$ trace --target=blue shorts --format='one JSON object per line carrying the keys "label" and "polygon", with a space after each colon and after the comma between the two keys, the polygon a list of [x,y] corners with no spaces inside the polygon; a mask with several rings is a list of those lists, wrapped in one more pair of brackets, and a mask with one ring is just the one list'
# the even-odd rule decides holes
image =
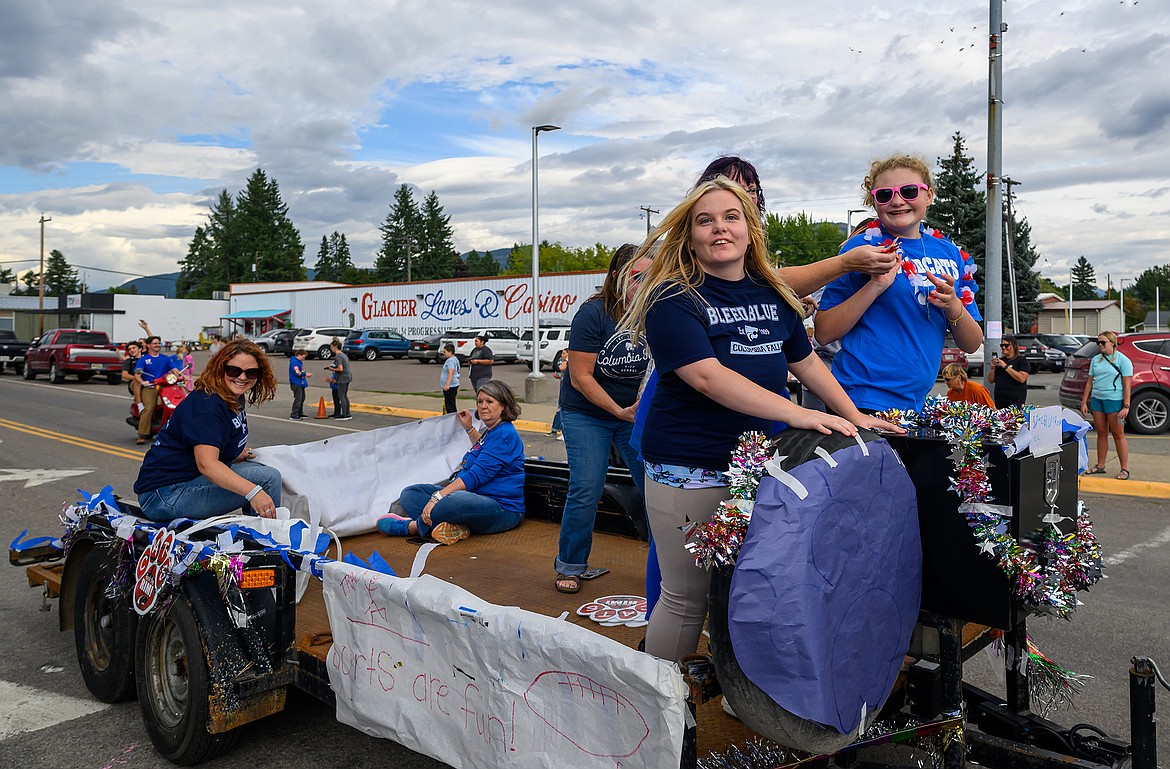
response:
{"label": "blue shorts", "polygon": [[1123,403],[1123,399],[1109,400],[1105,400],[1093,397],[1090,402],[1090,412],[1101,412],[1107,414],[1113,414],[1117,413],[1122,409]]}

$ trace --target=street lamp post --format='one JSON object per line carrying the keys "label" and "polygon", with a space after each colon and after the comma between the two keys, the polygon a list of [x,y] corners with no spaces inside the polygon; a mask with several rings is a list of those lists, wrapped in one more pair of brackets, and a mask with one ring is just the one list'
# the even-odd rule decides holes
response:
{"label": "street lamp post", "polygon": [[848,238],[852,233],[852,215],[856,213],[867,213],[869,209],[851,209],[847,211],[847,226],[846,237]]}
{"label": "street lamp post", "polygon": [[1130,279],[1122,278],[1119,281],[1119,302],[1121,310],[1121,332],[1126,333],[1126,317],[1124,305],[1124,284]]}
{"label": "street lamp post", "polygon": [[545,402],[547,398],[547,378],[540,372],[539,307],[539,237],[538,214],[538,137],[541,132],[560,130],[559,126],[547,124],[532,127],[532,353],[532,370],[525,381],[525,401],[531,403]]}

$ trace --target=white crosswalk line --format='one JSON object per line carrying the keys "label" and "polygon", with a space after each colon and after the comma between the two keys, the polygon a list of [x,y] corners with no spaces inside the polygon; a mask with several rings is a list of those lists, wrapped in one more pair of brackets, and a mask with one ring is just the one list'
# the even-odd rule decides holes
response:
{"label": "white crosswalk line", "polygon": [[107,709],[109,705],[93,700],[85,700],[6,681],[0,679],[0,741],[22,733],[35,731]]}

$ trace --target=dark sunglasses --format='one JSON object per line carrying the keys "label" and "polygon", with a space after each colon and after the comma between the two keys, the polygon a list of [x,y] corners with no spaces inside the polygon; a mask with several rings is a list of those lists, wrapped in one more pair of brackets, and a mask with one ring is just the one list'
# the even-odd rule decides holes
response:
{"label": "dark sunglasses", "polygon": [[871,192],[875,202],[879,204],[887,204],[891,202],[895,191],[905,201],[911,201],[916,199],[919,194],[919,190],[928,190],[929,188],[926,184],[908,184],[897,187],[885,187],[873,189]]}
{"label": "dark sunglasses", "polygon": [[227,377],[232,378],[237,378],[242,375],[245,379],[253,381],[258,379],[261,372],[261,368],[255,368],[243,369],[239,367],[231,365],[225,365],[224,372]]}
{"label": "dark sunglasses", "polygon": [[1100,339],[1096,340],[1096,345],[1103,345],[1111,342],[1107,339]]}
{"label": "dark sunglasses", "polygon": [[1009,348],[1012,346],[1008,343],[1001,343],[999,346],[1002,348]]}

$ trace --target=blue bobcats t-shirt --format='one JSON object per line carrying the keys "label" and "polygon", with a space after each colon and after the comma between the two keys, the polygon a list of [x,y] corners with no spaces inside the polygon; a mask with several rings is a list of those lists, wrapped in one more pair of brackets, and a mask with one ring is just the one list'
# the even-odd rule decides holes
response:
{"label": "blue bobcats t-shirt", "polygon": [[304,361],[294,356],[289,363],[289,369],[288,373],[290,386],[308,387],[308,380],[304,366]]}
{"label": "blue bobcats t-shirt", "polygon": [[153,388],[153,381],[174,369],[183,369],[182,363],[169,355],[162,354],[155,356],[147,354],[140,356],[135,367],[135,372],[143,372],[143,379]]}
{"label": "blue bobcats t-shirt", "polygon": [[[627,407],[635,402],[639,385],[649,362],[649,355],[644,345],[631,343],[629,331],[617,331],[615,320],[606,313],[603,302],[599,299],[591,299],[582,306],[574,317],[570,332],[568,350],[576,352],[597,354],[593,374],[600,387],[620,406]],[[562,410],[577,411],[604,418],[616,418],[592,403],[572,385],[570,369],[564,371],[564,380],[560,388],[559,405]]]}
{"label": "blue bobcats t-shirt", "polygon": [[647,462],[682,465],[725,471],[741,433],[752,430],[773,432],[774,421],[732,411],[692,388],[675,371],[681,367],[708,358],[716,358],[722,365],[785,398],[789,360],[800,362],[813,352],[800,316],[769,285],[749,276],[737,281],[726,281],[707,274],[695,293],[679,293],[677,284],[667,284],[651,308],[646,320],[647,339],[659,377],[650,405],[642,438],[642,454]]}
{"label": "blue bobcats t-shirt", "polygon": [[[878,410],[894,408],[919,410],[934,384],[939,370],[947,323],[943,310],[928,304],[927,296],[934,286],[925,276],[926,271],[955,278],[955,288],[960,297],[967,296],[966,309],[976,321],[982,320],[973,298],[978,289],[974,276],[974,261],[934,228],[922,227],[920,239],[898,239],[897,246],[902,266],[893,283],[875,300],[841,341],[841,350],[834,356],[832,372],[857,407]],[[818,310],[823,313],[843,303],[870,281],[869,274],[847,273],[825,287]],[[894,238],[876,223],[873,227],[849,239],[841,248],[842,253],[860,245],[880,246],[894,243]]]}
{"label": "blue bobcats t-shirt", "polygon": [[219,448],[219,460],[229,465],[242,453],[247,443],[248,432],[246,415],[242,406],[239,412],[233,413],[220,396],[196,389],[183,399],[162,429],[146,455],[133,489],[136,494],[141,494],[178,483],[185,483],[201,476],[195,461],[194,450],[195,445],[209,445]]}

